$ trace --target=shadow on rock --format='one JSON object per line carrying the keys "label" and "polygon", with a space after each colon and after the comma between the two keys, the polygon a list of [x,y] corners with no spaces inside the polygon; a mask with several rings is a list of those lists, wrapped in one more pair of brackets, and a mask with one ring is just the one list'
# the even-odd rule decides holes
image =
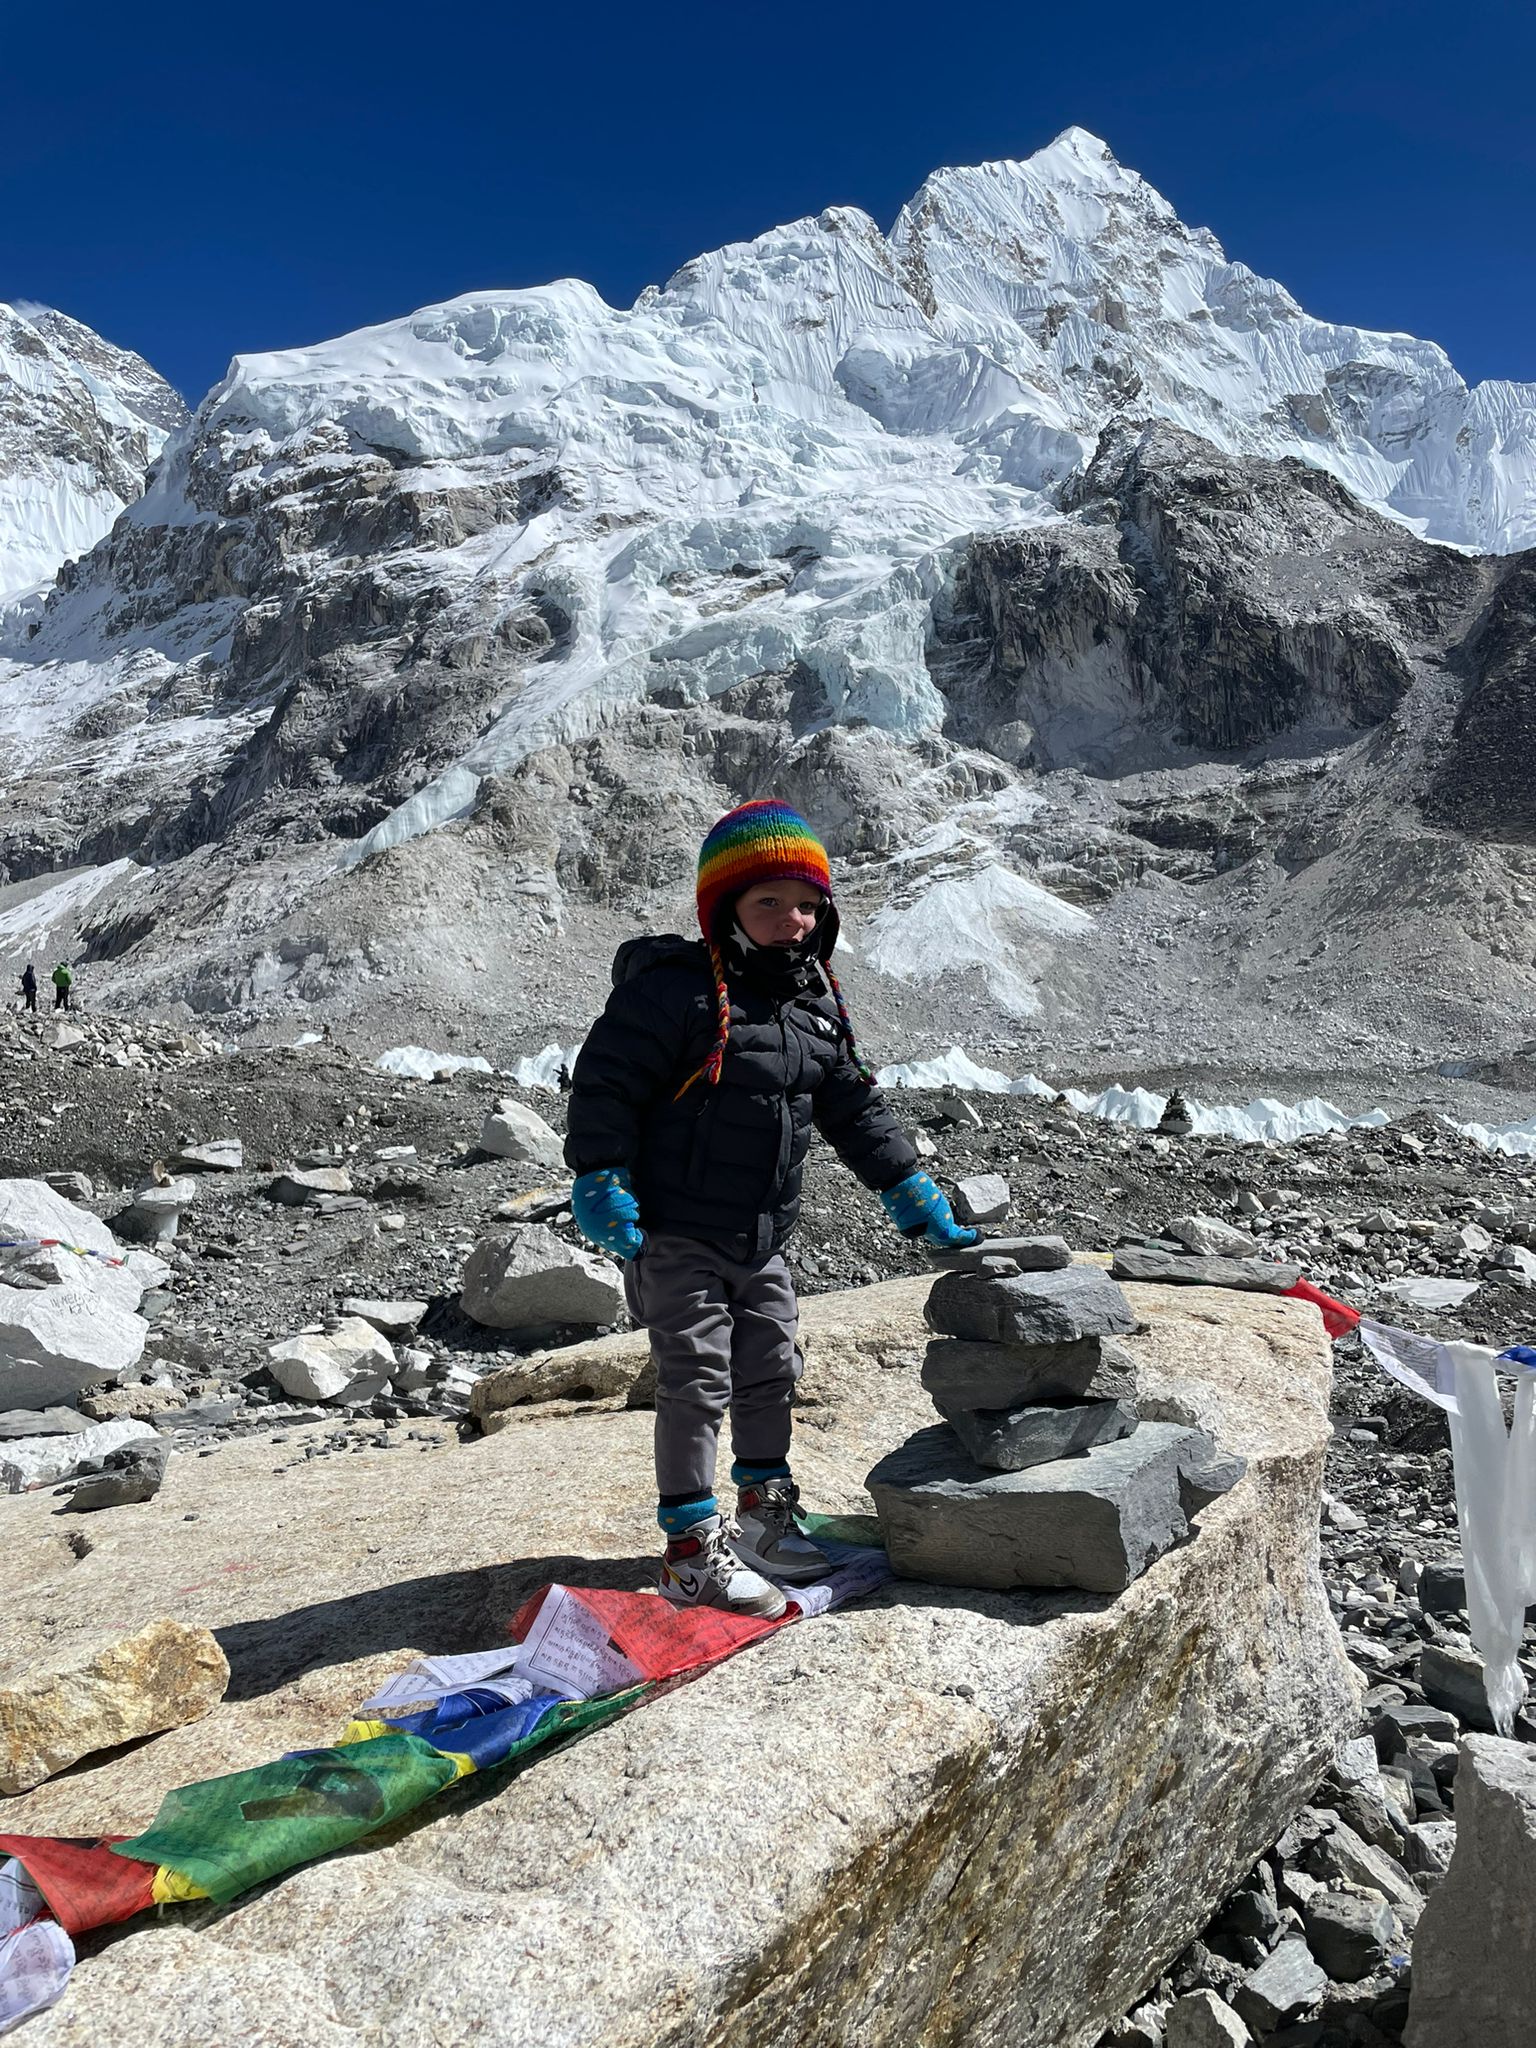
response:
{"label": "shadow on rock", "polygon": [[551,1581],[634,1592],[655,1582],[655,1556],[593,1559],[574,1555],[551,1555],[406,1580],[317,1603],[262,1619],[231,1624],[214,1632],[230,1663],[229,1701],[261,1697],[309,1672],[389,1651],[449,1655],[493,1647],[504,1639],[513,1616],[532,1591]]}

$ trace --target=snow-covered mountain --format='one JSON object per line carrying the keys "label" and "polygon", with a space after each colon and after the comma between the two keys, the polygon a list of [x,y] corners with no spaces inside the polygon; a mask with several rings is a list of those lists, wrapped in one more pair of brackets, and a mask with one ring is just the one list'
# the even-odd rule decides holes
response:
{"label": "snow-covered mountain", "polygon": [[[1391,922],[1426,830],[1517,832],[1523,798],[1508,782],[1511,692],[1484,672],[1516,659],[1529,579],[1496,558],[1536,541],[1536,387],[1466,386],[1432,345],[1314,321],[1075,128],[1029,160],[935,173],[887,234],[846,207],[701,257],[621,311],[581,283],[472,295],[312,348],[241,358],[167,447],[147,490],[23,623],[0,687],[0,865],[16,880],[123,860],[161,865],[153,881],[116,878],[91,914],[87,945],[210,1008],[379,976],[454,978],[458,959],[596,958],[611,915],[666,914],[710,808],[770,786],[804,802],[867,887],[866,969],[890,984],[979,985],[994,1013],[1033,1018],[1069,990],[1080,1020],[1104,1012],[1088,960],[1116,905],[1154,872],[1179,889],[1206,885],[1280,834],[1297,870],[1314,858],[1301,814],[1329,812],[1336,853],[1362,829],[1362,750],[1373,744],[1396,778],[1377,824],[1395,846],[1369,916]],[[1470,890],[1501,933],[1510,876],[1456,841],[1445,855],[1447,916]],[[1248,805],[1249,772],[1278,776],[1285,795]],[[551,1029],[565,1028],[569,983],[547,982]]]}
{"label": "snow-covered mountain", "polygon": [[145,473],[171,431],[185,423],[188,413],[178,394],[137,355],[116,347],[90,329],[48,307],[0,304],[0,605],[50,581],[63,563],[89,551],[142,489]]}

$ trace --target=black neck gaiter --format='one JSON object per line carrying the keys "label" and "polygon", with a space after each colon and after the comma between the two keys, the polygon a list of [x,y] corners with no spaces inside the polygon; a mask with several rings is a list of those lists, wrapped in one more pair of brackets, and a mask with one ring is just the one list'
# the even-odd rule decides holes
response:
{"label": "black neck gaiter", "polygon": [[821,988],[819,968],[819,935],[815,930],[796,947],[759,946],[734,923],[721,948],[727,970],[779,999]]}

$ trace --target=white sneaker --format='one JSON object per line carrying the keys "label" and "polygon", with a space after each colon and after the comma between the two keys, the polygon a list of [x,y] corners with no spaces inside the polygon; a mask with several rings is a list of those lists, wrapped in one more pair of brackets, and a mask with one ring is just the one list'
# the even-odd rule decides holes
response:
{"label": "white sneaker", "polygon": [[736,1525],[727,1537],[731,1548],[742,1562],[770,1578],[800,1585],[824,1578],[832,1571],[832,1563],[800,1530],[795,1518],[799,1499],[798,1488],[787,1478],[756,1481],[738,1490]]}
{"label": "white sneaker", "polygon": [[742,1566],[732,1549],[724,1520],[718,1513],[693,1524],[668,1543],[661,1568],[658,1589],[662,1596],[679,1606],[707,1606],[770,1620],[783,1614],[788,1606],[784,1594],[755,1571]]}

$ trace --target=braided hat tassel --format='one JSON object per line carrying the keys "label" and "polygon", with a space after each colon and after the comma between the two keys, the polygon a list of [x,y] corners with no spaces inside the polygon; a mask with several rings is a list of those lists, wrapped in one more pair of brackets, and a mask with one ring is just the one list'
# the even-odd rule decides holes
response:
{"label": "braided hat tassel", "polygon": [[704,1063],[685,1080],[672,1099],[679,1100],[694,1084],[702,1079],[712,1086],[718,1085],[730,1034],[730,1000],[723,959],[718,945],[712,940],[709,945],[709,955],[714,976],[716,1000],[716,1034],[712,1049]]}
{"label": "braided hat tassel", "polygon": [[847,1007],[836,977],[829,964],[823,961],[821,965],[821,971],[830,988],[845,1035],[850,1056],[860,1077],[869,1085],[875,1085],[875,1076],[858,1051]]}

